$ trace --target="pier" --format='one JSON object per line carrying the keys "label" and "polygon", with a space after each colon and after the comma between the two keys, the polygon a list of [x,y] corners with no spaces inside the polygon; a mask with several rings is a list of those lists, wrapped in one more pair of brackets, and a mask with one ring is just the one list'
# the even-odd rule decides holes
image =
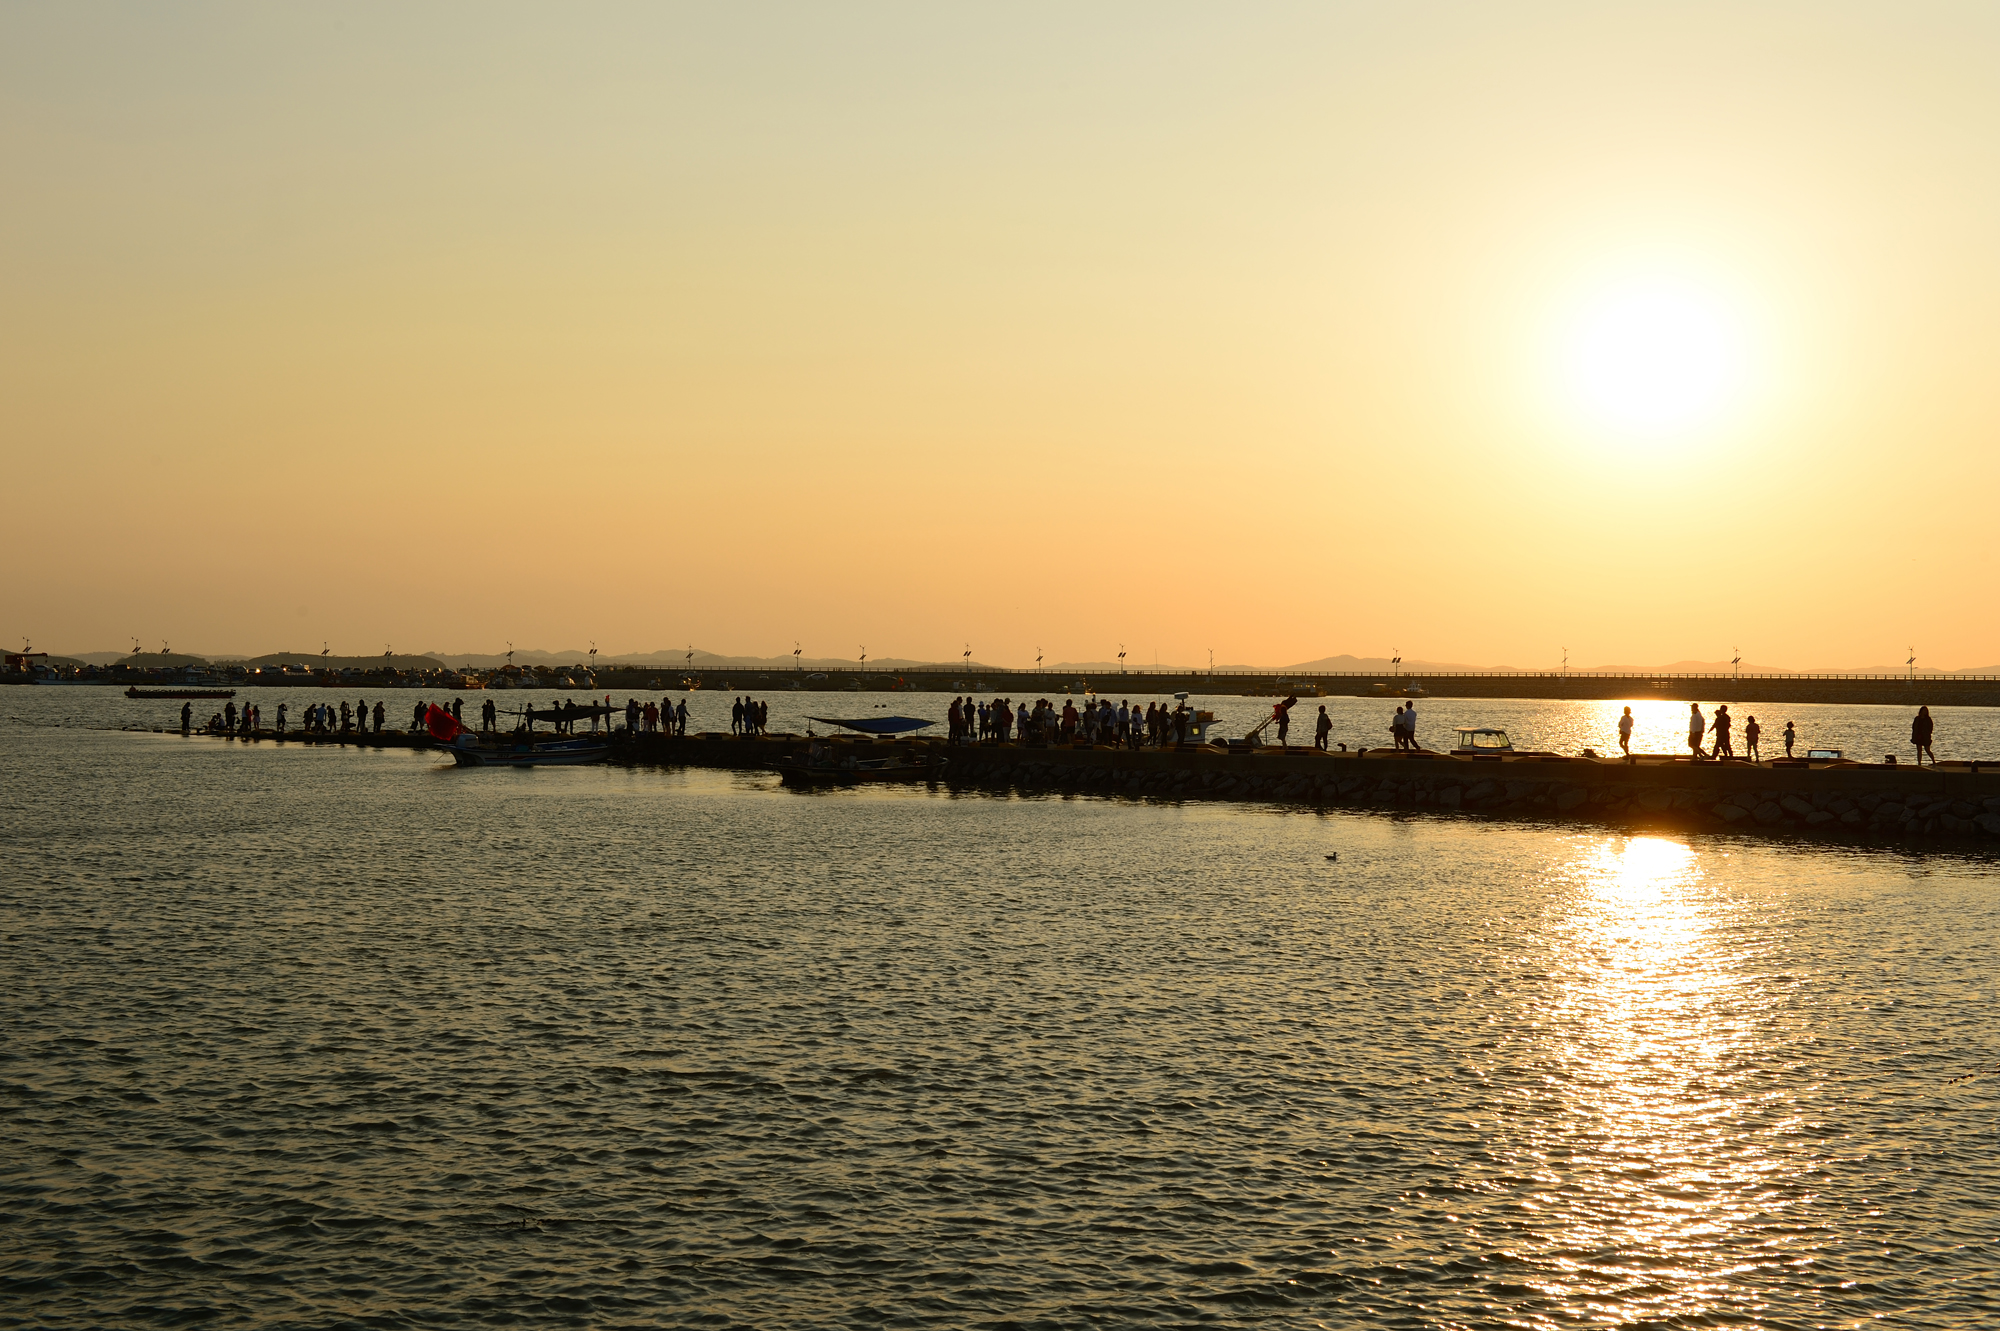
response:
{"label": "pier", "polygon": [[1761,705],[1804,703],[1954,706],[2000,706],[2000,676],[1729,675],[1721,674],[1451,673],[1417,676],[1382,673],[1324,673],[1271,671],[1203,672],[1142,670],[1102,673],[965,669],[804,671],[727,669],[677,671],[637,670],[612,664],[595,672],[599,691],[623,692],[700,689],[722,692],[926,692],[1028,698],[1092,692],[1111,697],[1165,697],[1181,691],[1197,695],[1360,697],[1418,697],[1604,701],[1656,700]]}

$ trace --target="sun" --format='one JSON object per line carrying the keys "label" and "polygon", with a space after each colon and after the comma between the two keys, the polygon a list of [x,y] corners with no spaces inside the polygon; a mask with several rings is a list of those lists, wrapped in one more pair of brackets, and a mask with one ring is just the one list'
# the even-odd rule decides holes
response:
{"label": "sun", "polygon": [[1650,277],[1603,285],[1581,301],[1569,329],[1563,368],[1568,394],[1594,426],[1631,438],[1658,439],[1684,436],[1723,422],[1743,396],[1749,366],[1743,320],[1720,293],[1684,277]]}

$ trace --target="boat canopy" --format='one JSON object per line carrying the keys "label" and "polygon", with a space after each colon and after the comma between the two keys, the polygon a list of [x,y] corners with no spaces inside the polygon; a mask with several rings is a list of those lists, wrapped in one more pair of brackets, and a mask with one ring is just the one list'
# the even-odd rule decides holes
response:
{"label": "boat canopy", "polygon": [[622,707],[615,708],[601,704],[578,706],[571,704],[545,708],[528,708],[519,713],[532,722],[565,722],[578,719],[588,720],[594,717],[609,717],[622,714],[626,710]]}
{"label": "boat canopy", "polygon": [[819,717],[809,717],[812,721],[870,734],[898,734],[933,726],[936,722],[896,716],[877,718],[861,718],[849,720]]}
{"label": "boat canopy", "polygon": [[1512,746],[1506,731],[1496,728],[1472,727],[1457,727],[1461,749],[1509,750]]}

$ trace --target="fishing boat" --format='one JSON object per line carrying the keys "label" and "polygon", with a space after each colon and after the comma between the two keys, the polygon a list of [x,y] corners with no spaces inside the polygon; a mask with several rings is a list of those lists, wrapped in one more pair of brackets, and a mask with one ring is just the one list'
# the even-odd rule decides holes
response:
{"label": "fishing boat", "polygon": [[[509,733],[480,733],[467,730],[445,709],[433,706],[426,710],[425,726],[451,756],[459,767],[577,765],[603,762],[610,752],[612,707],[596,703],[582,708],[567,702],[561,706],[543,709],[523,708],[511,714],[520,718],[520,727]],[[601,720],[605,728],[580,735],[573,733],[579,720],[595,725]],[[536,721],[558,725],[557,733],[537,734],[533,728]]]}
{"label": "fishing boat", "polygon": [[483,737],[467,730],[445,746],[457,765],[466,767],[503,766],[576,765],[603,762],[609,754],[608,739],[601,735],[571,737],[549,736],[538,739],[524,734]]}
{"label": "fishing boat", "polygon": [[805,755],[779,759],[772,764],[784,785],[796,787],[816,787],[937,781],[942,775],[948,761],[941,757],[892,755],[878,758],[836,754],[833,744],[815,741]]}

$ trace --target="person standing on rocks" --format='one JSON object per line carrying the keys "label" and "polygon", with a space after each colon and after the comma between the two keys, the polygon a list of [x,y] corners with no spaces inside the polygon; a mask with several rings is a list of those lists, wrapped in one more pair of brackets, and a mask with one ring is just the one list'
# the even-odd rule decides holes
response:
{"label": "person standing on rocks", "polygon": [[1698,703],[1691,704],[1691,711],[1689,720],[1688,743],[1693,760],[1699,760],[1705,757],[1702,746],[1703,737],[1706,729],[1706,723]]}
{"label": "person standing on rocks", "polygon": [[1630,747],[1630,742],[1634,721],[1630,707],[1626,705],[1618,723],[1618,731],[1619,741],[1624,758],[1629,762],[1632,758]]}
{"label": "person standing on rocks", "polygon": [[1327,751],[1332,722],[1326,711],[1326,707],[1322,704],[1318,709],[1318,713],[1315,724],[1315,748],[1321,751]]}
{"label": "person standing on rocks", "polygon": [[1744,731],[1746,743],[1746,755],[1753,764],[1760,762],[1759,741],[1762,729],[1753,715],[1746,719]]}
{"label": "person standing on rocks", "polygon": [[1937,761],[1932,746],[1934,724],[1926,706],[1920,706],[1917,716],[1912,720],[1911,741],[1917,752],[1917,764],[1921,766],[1925,757],[1929,757],[1934,766]]}

